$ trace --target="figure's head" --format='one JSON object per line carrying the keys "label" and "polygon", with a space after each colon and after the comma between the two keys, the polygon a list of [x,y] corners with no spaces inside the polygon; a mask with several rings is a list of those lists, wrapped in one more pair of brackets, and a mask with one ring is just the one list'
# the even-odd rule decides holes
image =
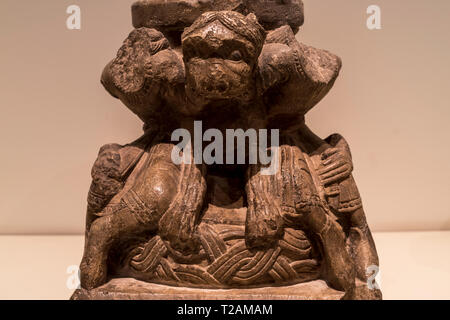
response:
{"label": "figure's head", "polygon": [[182,36],[182,46],[186,71],[186,93],[190,101],[200,110],[210,103],[220,101],[231,101],[239,103],[249,102],[254,96],[255,89],[254,80],[255,67],[265,39],[265,31],[258,23],[256,17],[252,14],[245,16],[239,13],[230,11],[206,12],[196,20],[193,25],[185,30]]}

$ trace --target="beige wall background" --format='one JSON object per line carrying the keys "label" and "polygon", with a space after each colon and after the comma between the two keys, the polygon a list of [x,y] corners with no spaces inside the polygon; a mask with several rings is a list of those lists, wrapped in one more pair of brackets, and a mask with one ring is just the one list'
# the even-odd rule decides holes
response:
{"label": "beige wall background", "polygon": [[[345,136],[352,148],[355,167],[354,174],[361,192],[369,222],[374,231],[415,230],[450,230],[450,211],[448,207],[450,172],[449,158],[450,154],[449,62],[450,0],[423,1],[419,0],[305,0],[306,23],[298,35],[298,40],[314,46],[327,49],[342,57],[344,64],[342,73],[331,93],[309,113],[307,120],[311,128],[323,138],[336,131]],[[127,143],[140,135],[141,123],[132,113],[105,92],[98,81],[102,68],[113,56],[131,29],[130,0],[115,0],[29,1],[1,0],[0,5],[0,85],[1,95],[0,138],[1,146],[0,169],[0,234],[58,234],[83,232],[86,197],[90,182],[90,169],[100,146],[108,142]],[[82,14],[82,29],[77,31],[66,30],[66,8],[72,4],[80,5]],[[366,28],[366,8],[372,4],[380,5],[382,12],[382,30],[371,31]]]}

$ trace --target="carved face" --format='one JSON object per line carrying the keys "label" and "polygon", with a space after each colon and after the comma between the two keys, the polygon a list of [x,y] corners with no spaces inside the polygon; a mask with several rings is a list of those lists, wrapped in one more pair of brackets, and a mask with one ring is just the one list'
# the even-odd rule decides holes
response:
{"label": "carved face", "polygon": [[[254,80],[254,69],[260,50],[247,38],[239,34],[218,20],[210,19],[210,21],[193,30],[184,37],[182,44],[186,73],[186,93],[190,101],[195,107],[197,111],[202,111],[204,107],[213,102],[224,101],[235,103],[248,103],[254,96],[255,89]],[[241,19],[242,26],[236,26],[241,28],[245,27],[246,17],[232,12],[233,18]]]}

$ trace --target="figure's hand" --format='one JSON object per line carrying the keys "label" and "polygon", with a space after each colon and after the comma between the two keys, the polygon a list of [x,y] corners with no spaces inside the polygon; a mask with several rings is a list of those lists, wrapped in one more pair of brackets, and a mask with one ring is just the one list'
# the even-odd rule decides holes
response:
{"label": "figure's hand", "polygon": [[353,166],[350,154],[349,154],[344,150],[340,148],[330,148],[322,153],[321,158],[322,162],[319,170],[318,169],[319,176],[323,185],[326,186],[331,184],[336,183],[350,176],[353,169]]}

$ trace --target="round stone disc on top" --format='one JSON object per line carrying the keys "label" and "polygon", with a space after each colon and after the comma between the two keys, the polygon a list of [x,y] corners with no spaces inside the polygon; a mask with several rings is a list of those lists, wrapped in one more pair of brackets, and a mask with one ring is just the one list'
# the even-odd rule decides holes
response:
{"label": "round stone disc on top", "polygon": [[244,0],[247,13],[254,13],[257,17],[260,24],[267,30],[272,30],[285,25],[289,25],[295,33],[298,31],[299,27],[303,25],[304,21],[304,8],[302,0]]}
{"label": "round stone disc on top", "polygon": [[185,27],[189,26],[203,13],[209,11],[218,11],[227,10],[244,12],[243,0],[142,0],[135,2],[132,6],[132,11],[133,25],[135,28],[144,27],[154,28],[163,31],[183,31]]}
{"label": "round stone disc on top", "polygon": [[303,4],[301,0],[142,0],[134,3],[132,7],[132,11],[133,25],[135,28],[144,27],[154,28],[163,32],[178,32],[189,26],[203,13],[209,11],[220,11],[224,10],[237,11],[243,14],[254,13],[260,22],[268,31],[284,25],[289,25],[295,33],[303,23],[304,19],[303,8]]}

